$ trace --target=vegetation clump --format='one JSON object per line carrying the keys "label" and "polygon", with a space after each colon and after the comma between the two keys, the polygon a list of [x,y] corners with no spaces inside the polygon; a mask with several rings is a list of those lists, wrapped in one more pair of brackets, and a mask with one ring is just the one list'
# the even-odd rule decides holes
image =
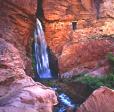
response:
{"label": "vegetation clump", "polygon": [[114,72],[114,53],[111,52],[107,54],[109,55],[107,56],[112,69],[113,74]]}
{"label": "vegetation clump", "polygon": [[72,81],[76,82],[80,82],[89,86],[93,89],[96,89],[100,87],[101,86],[106,86],[112,89],[114,89],[114,74],[112,73],[109,74],[103,77],[93,77],[88,75],[84,75],[77,78],[73,78],[75,79]]}
{"label": "vegetation clump", "polygon": [[111,71],[112,72],[103,77],[93,77],[89,75],[85,74],[83,74],[77,77],[70,79],[75,82],[80,82],[89,86],[93,89],[96,89],[100,87],[101,86],[106,86],[112,89],[114,89],[114,53],[110,53],[112,52],[108,53],[107,59],[108,59],[112,69]]}

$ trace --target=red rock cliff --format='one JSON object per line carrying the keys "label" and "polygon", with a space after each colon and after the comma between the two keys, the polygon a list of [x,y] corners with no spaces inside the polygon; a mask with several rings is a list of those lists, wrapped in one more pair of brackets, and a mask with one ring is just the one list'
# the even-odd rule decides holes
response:
{"label": "red rock cliff", "polygon": [[101,67],[105,66],[107,62],[105,61],[104,61],[107,54],[114,51],[114,45],[113,47],[114,42],[112,41],[114,32],[114,22],[113,18],[114,14],[114,4],[113,0],[61,0],[63,1],[55,0],[56,1],[48,0],[44,0],[43,3],[43,7],[45,23],[45,32],[48,45],[55,55],[57,56],[59,64],[60,74],[67,72],[71,70],[75,71],[75,75],[76,74],[83,72],[88,72],[93,69],[97,68],[98,64],[100,68]]}

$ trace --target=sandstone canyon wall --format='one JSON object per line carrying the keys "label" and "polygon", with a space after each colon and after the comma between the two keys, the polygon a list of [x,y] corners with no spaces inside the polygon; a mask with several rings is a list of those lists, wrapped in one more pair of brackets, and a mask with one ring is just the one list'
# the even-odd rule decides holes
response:
{"label": "sandstone canyon wall", "polygon": [[[44,18],[45,29],[46,39],[48,43],[48,45],[54,54],[58,59],[60,74],[67,75],[66,72],[70,71],[71,75],[76,74],[78,74],[82,72],[87,72],[104,67],[107,68],[106,65],[107,65],[106,56],[109,52],[114,52],[114,40],[113,42],[114,34],[114,1],[112,0],[53,0],[55,1],[49,0],[43,0],[43,4]],[[74,26],[76,29],[73,28],[73,24]]]}
{"label": "sandstone canyon wall", "polygon": [[0,112],[52,112],[52,109],[53,105],[57,104],[57,100],[54,90],[53,92],[50,88],[46,87],[39,83],[34,82],[28,75],[29,75],[31,70],[30,71],[31,65],[29,57],[28,59],[27,50],[30,46],[29,42],[30,42],[33,35],[34,26],[35,20],[35,15],[37,7],[37,0],[0,0]]}
{"label": "sandstone canyon wall", "polygon": [[27,52],[27,51],[30,47],[30,42],[32,37],[33,39],[33,29],[35,21],[35,15],[37,6],[37,2],[38,1],[34,0],[31,2],[30,0],[28,1],[20,0],[22,1],[14,0],[0,0],[0,37],[5,39],[6,41],[11,43],[18,49],[20,53],[22,59],[23,58],[25,66],[25,71],[28,66],[30,69],[30,70],[28,69],[27,73],[28,75],[31,74],[31,63],[30,59],[26,56]]}

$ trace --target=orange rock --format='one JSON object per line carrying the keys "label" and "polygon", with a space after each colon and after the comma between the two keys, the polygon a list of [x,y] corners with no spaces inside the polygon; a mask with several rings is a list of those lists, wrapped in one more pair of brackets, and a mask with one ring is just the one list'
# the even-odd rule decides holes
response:
{"label": "orange rock", "polygon": [[[112,46],[114,43],[109,40],[90,40],[92,41],[81,43],[72,43],[65,46],[64,47],[62,54],[59,58],[59,63],[60,71],[63,73],[67,71],[72,70],[72,68],[77,68],[83,66],[83,68],[88,69],[96,68],[98,64],[99,64],[101,60],[105,59],[107,54],[109,53],[107,52],[110,52],[114,50],[114,47]],[[106,62],[105,63],[106,65]],[[100,65],[99,66],[100,68]]]}
{"label": "orange rock", "polygon": [[[103,1],[95,0],[69,0],[57,1],[59,0],[53,1],[49,0],[45,0],[44,2],[43,0],[43,6],[45,22],[44,21],[46,39],[49,47],[57,58],[58,58],[60,73],[64,73],[74,69],[81,72],[80,70],[83,68],[82,72],[85,69],[90,70],[95,69],[96,66],[99,65],[100,60],[105,60],[105,58],[108,52],[114,51],[113,48],[112,44],[114,44],[111,38],[113,38],[114,30],[114,26],[113,13],[114,7],[113,9],[114,4],[113,0],[101,0]],[[75,31],[73,28],[73,22],[75,22]],[[106,66],[107,61],[103,66],[98,66],[101,67]],[[81,49],[83,48],[84,50]]]}
{"label": "orange rock", "polygon": [[94,4],[92,0],[86,1],[88,0],[80,0],[82,1],[76,0],[66,0],[60,1],[56,0],[54,1],[50,0],[47,0],[43,1],[43,7],[45,19],[50,21],[61,20],[59,21],[66,20],[76,20],[80,19],[95,18],[96,16],[96,14],[93,6]]}
{"label": "orange rock", "polygon": [[[50,23],[46,22],[45,25],[45,30],[46,38],[48,45],[52,50],[53,52],[58,58],[60,73],[64,73],[75,68],[77,69],[83,68],[82,72],[85,69],[91,69],[89,70],[96,68],[98,64],[99,66],[100,61],[105,60],[106,56],[109,53],[107,52],[112,52],[114,51],[113,42],[110,35],[113,35],[114,33],[114,21],[111,19],[98,19],[100,20],[89,21],[83,20],[79,20],[77,23],[77,28],[74,32],[72,29],[72,22],[68,21],[64,22],[65,21],[60,22],[56,22]],[[108,62],[106,62],[103,66],[107,63]],[[102,67],[102,64],[101,66],[98,67]],[[89,22],[89,26],[88,24]]]}

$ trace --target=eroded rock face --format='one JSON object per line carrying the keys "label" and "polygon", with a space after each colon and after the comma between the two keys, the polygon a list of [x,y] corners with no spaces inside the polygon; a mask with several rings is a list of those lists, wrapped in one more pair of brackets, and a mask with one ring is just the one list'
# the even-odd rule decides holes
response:
{"label": "eroded rock face", "polygon": [[102,87],[98,89],[93,92],[91,96],[90,94],[90,96],[79,108],[76,112],[113,112],[114,110],[114,105],[113,107],[114,101],[114,91],[106,87]]}
{"label": "eroded rock face", "polygon": [[[113,52],[114,50],[114,45],[113,47],[114,42],[109,39],[110,40],[105,40],[106,39],[102,40],[89,40],[88,42],[82,43],[72,43],[65,46],[64,47],[64,51],[60,57],[59,58],[60,71],[64,73],[66,71],[68,71],[72,69],[73,67],[78,68],[76,72],[75,70],[75,74],[79,74],[78,71],[81,68],[80,74],[82,70],[83,71],[85,71],[90,72],[88,71],[92,69],[93,68],[99,69],[97,68],[104,66],[108,64],[107,61],[108,60],[105,60],[108,53],[109,52]],[[65,69],[62,69],[63,68]]]}
{"label": "eroded rock face", "polygon": [[27,55],[27,48],[28,50],[30,43],[32,35],[33,37],[33,32],[34,28],[37,0],[0,0],[0,112],[52,112],[52,107],[57,104],[57,99],[54,91],[50,88],[46,87],[41,84],[37,82],[37,83],[32,80],[33,79],[27,76],[27,75],[31,74],[31,65],[30,60]]}
{"label": "eroded rock face", "polygon": [[46,38],[48,45],[52,51],[58,59],[60,74],[64,75],[64,73],[74,70],[76,74],[84,72],[90,72],[94,70],[108,65],[109,66],[107,60],[106,62],[106,57],[109,51],[110,52],[114,52],[114,45],[113,47],[114,41],[113,42],[114,35],[114,21],[113,16],[114,8],[114,4],[113,0],[101,0],[103,1],[97,0],[71,0],[57,1],[45,0],[43,1],[43,5],[45,24],[45,30]]}
{"label": "eroded rock face", "polygon": [[61,20],[59,21],[64,20],[69,20],[78,19],[82,18],[80,19],[90,18],[94,18],[95,12],[95,8],[92,0],[79,0],[81,1],[77,0],[62,0],[64,1],[56,0],[55,1],[49,0],[44,0],[43,3],[44,15],[46,20],[50,21]]}
{"label": "eroded rock face", "polygon": [[20,56],[19,52],[14,46],[7,42],[3,39],[0,38],[0,112],[11,112],[9,111],[16,112],[52,112],[52,107],[57,104],[57,99],[54,91],[47,87],[46,87],[39,83],[34,82],[31,77],[26,76],[26,74],[24,70],[24,65],[23,61]]}
{"label": "eroded rock face", "polygon": [[114,18],[114,1],[112,0],[102,0],[100,11],[100,16],[103,17],[109,17]]}
{"label": "eroded rock face", "polygon": [[29,1],[21,0],[22,1],[16,0],[4,0],[6,1],[0,0],[0,11],[1,9],[0,14],[1,15],[0,22],[0,34],[1,38],[5,38],[3,39],[10,41],[10,43],[12,43],[17,47],[21,49],[22,46],[20,45],[23,45],[23,47],[27,47],[30,40],[30,37],[33,36],[33,29],[35,21],[35,16],[37,5],[37,0],[32,0],[34,1],[28,0]]}
{"label": "eroded rock face", "polygon": [[[5,0],[0,0],[0,38],[2,38],[11,43],[19,50],[21,57],[24,61],[25,67],[26,70],[27,65],[30,69],[26,71],[29,76],[31,74],[31,62],[29,58],[27,57],[27,53],[26,51],[30,52],[30,44],[31,40],[33,37],[33,31],[35,20],[35,15],[37,7],[37,0]],[[29,56],[29,53],[28,54]]]}

